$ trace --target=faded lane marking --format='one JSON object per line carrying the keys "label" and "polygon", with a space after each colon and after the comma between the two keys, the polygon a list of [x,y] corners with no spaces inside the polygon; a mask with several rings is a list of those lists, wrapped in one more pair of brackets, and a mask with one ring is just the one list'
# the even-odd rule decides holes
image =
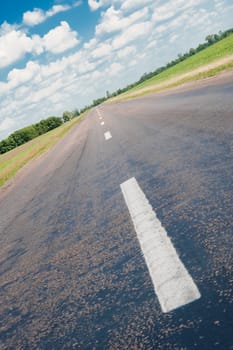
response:
{"label": "faded lane marking", "polygon": [[179,258],[177,253],[170,240],[165,229],[162,226],[145,195],[139,186],[135,178],[131,178],[120,185],[125,200],[128,207],[141,248],[154,286],[155,292],[157,296],[163,312],[168,312],[194,301],[200,298],[200,293],[192,278]]}
{"label": "faded lane marking", "polygon": [[104,133],[105,139],[106,140],[108,140],[112,138],[112,136],[110,132],[108,131]]}
{"label": "faded lane marking", "polygon": [[96,111],[99,117],[102,119],[101,114],[102,113],[100,113],[98,108],[96,108]]}
{"label": "faded lane marking", "polygon": [[103,120],[101,123],[102,126],[105,124]]}

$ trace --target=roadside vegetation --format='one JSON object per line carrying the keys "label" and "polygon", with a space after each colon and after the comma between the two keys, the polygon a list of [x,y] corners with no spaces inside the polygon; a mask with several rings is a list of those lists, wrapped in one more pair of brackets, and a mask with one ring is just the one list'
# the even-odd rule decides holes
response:
{"label": "roadside vegetation", "polygon": [[0,154],[3,154],[25,143],[58,127],[76,117],[79,115],[79,111],[71,112],[66,111],[63,114],[62,118],[53,116],[46,119],[44,119],[39,122],[15,131],[5,139],[0,142]]}
{"label": "roadside vegetation", "polygon": [[[196,70],[197,69],[218,61],[219,60],[227,57],[233,55],[233,33],[227,37],[202,51],[192,55],[187,58],[183,58],[174,65],[167,64],[168,67],[160,73],[153,76],[148,79],[143,79],[135,86],[127,90],[127,92],[136,90],[156,84],[165,82],[174,77],[180,76],[185,74]],[[224,69],[233,67],[233,58],[229,62],[221,64],[213,68],[207,67],[206,71],[201,72],[194,75],[196,79],[197,78],[206,77],[211,76]],[[190,80],[187,74],[187,79],[182,80],[185,81]]]}
{"label": "roadside vegetation", "polygon": [[83,118],[83,114],[76,118],[72,119],[69,123],[64,123],[60,126],[26,143],[4,154],[0,154],[0,187],[8,180],[13,176],[27,163],[32,159],[37,157],[53,146],[78,122]]}
{"label": "roadside vegetation", "polygon": [[[131,91],[148,86],[154,83],[160,83],[165,81],[175,76],[189,72],[206,64],[212,63],[212,62],[227,56],[233,54],[233,28],[226,31],[215,34],[207,35],[205,43],[199,44],[197,48],[192,48],[187,52],[183,54],[178,54],[177,58],[169,62],[165,65],[156,69],[156,70],[148,73],[144,73],[140,79],[134,83],[127,86],[109,95],[109,97],[114,97],[120,94]],[[223,69],[228,68],[228,67],[223,67]]]}
{"label": "roadside vegetation", "polygon": [[[207,36],[204,43],[199,44],[197,48],[192,48],[187,52],[183,54],[178,54],[177,58],[169,62],[164,66],[158,68],[154,71],[148,73],[144,73],[141,78],[137,81],[112,93],[106,91],[106,96],[96,99],[89,105],[84,106],[81,110],[69,111],[64,111],[62,117],[50,117],[39,122],[16,131],[0,142],[0,187],[30,160],[38,156],[51,147],[78,121],[86,111],[108,100],[125,99],[142,95],[149,92],[161,90],[170,87],[178,85],[184,82],[214,75],[222,70],[233,67],[233,28],[226,31],[213,34]],[[229,57],[229,59],[216,66],[210,64]]]}

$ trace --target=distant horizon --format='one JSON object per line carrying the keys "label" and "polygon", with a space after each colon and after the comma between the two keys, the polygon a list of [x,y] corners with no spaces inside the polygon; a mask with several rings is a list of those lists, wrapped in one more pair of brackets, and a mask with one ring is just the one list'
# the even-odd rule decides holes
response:
{"label": "distant horizon", "polygon": [[138,80],[142,75],[164,65],[172,59],[203,42],[207,35],[226,30],[233,26],[232,16],[233,6],[230,0],[172,0],[166,1],[138,0],[118,0],[82,1],[64,0],[64,2],[47,0],[43,2],[30,0],[25,5],[15,0],[11,0],[1,8],[0,19],[0,66],[1,70],[0,87],[0,141],[14,131],[37,122],[52,115],[61,116],[63,111],[83,108],[94,100],[106,95],[106,91],[112,92]]}

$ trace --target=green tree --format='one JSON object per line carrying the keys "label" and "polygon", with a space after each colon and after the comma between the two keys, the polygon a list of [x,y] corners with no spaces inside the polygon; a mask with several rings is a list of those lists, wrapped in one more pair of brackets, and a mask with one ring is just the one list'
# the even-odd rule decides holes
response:
{"label": "green tree", "polygon": [[68,111],[64,111],[62,117],[64,123],[70,121],[73,117],[73,113]]}
{"label": "green tree", "polygon": [[73,118],[76,117],[80,115],[80,111],[77,109],[76,109],[72,112],[73,114]]}

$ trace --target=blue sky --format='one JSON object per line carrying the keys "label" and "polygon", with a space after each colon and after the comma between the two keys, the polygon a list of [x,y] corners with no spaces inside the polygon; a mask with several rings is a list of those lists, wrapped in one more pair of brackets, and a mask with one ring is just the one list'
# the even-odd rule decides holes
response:
{"label": "blue sky", "polygon": [[182,53],[204,41],[207,35],[233,27],[233,5],[232,0],[101,0],[6,0],[0,6],[0,139],[4,138],[13,131],[52,115],[61,116],[64,110],[74,110],[92,102],[96,98],[104,96],[107,90],[111,92],[136,80],[144,73],[155,69]]}

